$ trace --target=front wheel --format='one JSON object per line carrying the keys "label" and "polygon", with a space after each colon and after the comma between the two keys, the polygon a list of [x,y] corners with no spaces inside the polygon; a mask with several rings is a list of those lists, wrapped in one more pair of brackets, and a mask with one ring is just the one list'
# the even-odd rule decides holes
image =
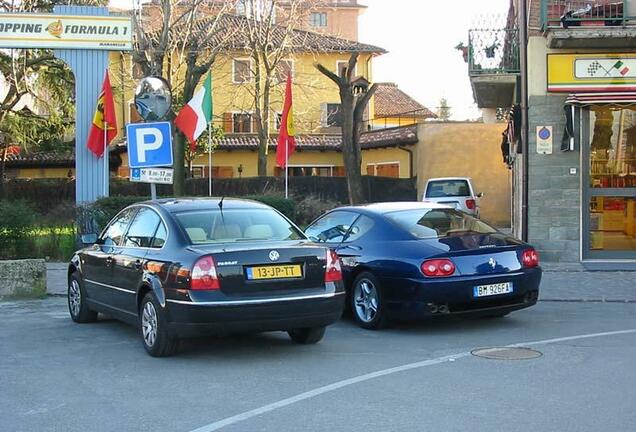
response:
{"label": "front wheel", "polygon": [[144,297],[141,304],[139,313],[140,327],[141,334],[144,347],[149,354],[154,357],[166,357],[175,353],[178,348],[178,339],[169,334],[164,311],[151,293],[147,293]]}
{"label": "front wheel", "polygon": [[322,327],[305,328],[289,330],[288,333],[293,342],[300,344],[315,344],[319,342],[324,336],[327,327],[321,326]]}
{"label": "front wheel", "polygon": [[368,272],[362,272],[355,280],[352,287],[351,306],[355,320],[361,327],[374,330],[382,328],[386,323],[385,307],[382,288],[378,279],[372,274]]}
{"label": "front wheel", "polygon": [[74,272],[69,279],[67,297],[69,312],[73,321],[79,323],[87,323],[97,321],[97,312],[90,309],[88,305],[85,291],[83,287],[79,276],[77,272]]}

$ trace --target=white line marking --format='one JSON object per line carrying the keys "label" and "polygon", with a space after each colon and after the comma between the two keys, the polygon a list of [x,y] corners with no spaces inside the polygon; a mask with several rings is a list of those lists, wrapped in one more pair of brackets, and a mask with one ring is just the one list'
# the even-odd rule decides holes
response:
{"label": "white line marking", "polygon": [[[471,356],[470,351],[422,361],[411,363],[366,374],[340,381],[305,392],[296,395],[270,404],[223,419],[196,429],[190,432],[212,432],[220,429],[263,414],[330,392],[355,384],[384,376],[409,370],[431,366],[447,362],[452,362],[458,359]],[[616,331],[587,334],[549,339],[507,345],[504,347],[516,347],[555,343],[580,339],[636,333],[636,329],[629,329]]]}

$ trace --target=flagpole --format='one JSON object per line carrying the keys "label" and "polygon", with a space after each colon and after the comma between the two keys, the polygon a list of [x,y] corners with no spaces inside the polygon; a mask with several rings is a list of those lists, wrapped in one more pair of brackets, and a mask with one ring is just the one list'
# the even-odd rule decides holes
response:
{"label": "flagpole", "polygon": [[288,199],[288,167],[289,163],[288,158],[288,151],[289,147],[288,146],[288,142],[285,142],[285,198]]}
{"label": "flagpole", "polygon": [[108,194],[107,189],[108,191],[108,182],[109,178],[108,171],[108,138],[107,140],[108,123],[104,120],[104,151],[103,155],[104,161],[104,180],[103,195],[105,198]]}
{"label": "flagpole", "polygon": [[209,194],[210,198],[212,195],[212,167],[211,165],[212,161],[211,140],[212,142],[211,133],[211,122],[212,124],[211,120],[208,124],[208,172]]}

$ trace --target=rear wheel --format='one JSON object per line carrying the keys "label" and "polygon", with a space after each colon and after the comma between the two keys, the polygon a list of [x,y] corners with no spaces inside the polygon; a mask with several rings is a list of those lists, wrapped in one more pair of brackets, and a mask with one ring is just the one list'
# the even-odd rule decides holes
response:
{"label": "rear wheel", "polygon": [[315,344],[319,342],[324,336],[326,329],[327,328],[323,326],[321,327],[305,328],[289,330],[288,333],[293,342],[300,344]]}
{"label": "rear wheel", "polygon": [[152,293],[147,293],[143,299],[139,311],[140,329],[144,347],[149,354],[154,357],[165,357],[174,354],[178,348],[178,339],[169,334],[164,311],[158,303]]}
{"label": "rear wheel", "polygon": [[384,301],[382,289],[379,280],[372,274],[368,272],[362,272],[355,280],[352,287],[351,304],[353,315],[357,323],[362,327],[368,329],[379,329],[386,325],[386,317]]}
{"label": "rear wheel", "polygon": [[74,272],[69,279],[67,297],[69,310],[72,320],[78,323],[87,323],[97,321],[97,313],[89,308],[87,302],[85,291],[80,280],[78,273]]}

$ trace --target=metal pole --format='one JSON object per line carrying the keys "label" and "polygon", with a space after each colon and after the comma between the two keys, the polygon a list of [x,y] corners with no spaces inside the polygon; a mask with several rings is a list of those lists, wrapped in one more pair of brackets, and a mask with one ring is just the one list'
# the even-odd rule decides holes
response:
{"label": "metal pole", "polygon": [[285,197],[287,200],[288,196],[288,167],[289,163],[288,158],[288,143],[286,140],[285,145]]}
{"label": "metal pole", "polygon": [[211,170],[212,168],[211,163],[212,165],[211,136],[211,120],[209,124],[208,122],[208,175],[209,197],[213,196],[212,195],[212,172]]}
{"label": "metal pole", "polygon": [[520,103],[521,113],[521,130],[522,152],[523,163],[522,164],[522,207],[521,236],[524,241],[528,241],[528,200],[529,160],[528,107],[528,86],[527,31],[528,27],[527,14],[527,5],[526,0],[520,0],[519,26],[520,52],[520,69],[521,99]]}
{"label": "metal pole", "polygon": [[151,193],[151,198],[153,201],[157,199],[156,185],[155,183],[151,183],[150,185]]}
{"label": "metal pole", "polygon": [[103,154],[104,162],[104,174],[103,195],[105,198],[108,194],[108,179],[109,181],[108,168],[109,164],[108,163],[108,138],[107,140],[108,123],[104,120],[104,150]]}

